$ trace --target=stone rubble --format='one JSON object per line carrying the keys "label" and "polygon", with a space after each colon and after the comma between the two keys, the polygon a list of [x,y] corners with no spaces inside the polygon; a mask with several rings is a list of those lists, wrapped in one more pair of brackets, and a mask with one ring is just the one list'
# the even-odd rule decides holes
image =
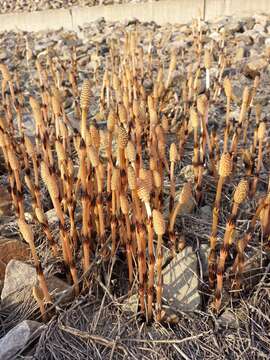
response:
{"label": "stone rubble", "polygon": [[26,345],[32,334],[38,330],[42,325],[42,324],[36,321],[26,320],[17,325],[4,336],[0,340],[0,360],[12,360],[16,358],[16,354]]}
{"label": "stone rubble", "polygon": [[[3,301],[8,299],[8,303],[12,303],[16,302],[16,292],[25,288],[29,287],[31,291],[31,287],[37,284],[37,276],[36,271],[34,267],[24,262],[17,260],[11,260],[8,264],[6,268],[4,283],[3,289],[1,295],[1,300]],[[63,281],[55,276],[46,276],[47,283],[48,287],[50,293],[54,293],[57,297],[63,295],[66,290],[66,295],[65,301],[70,300],[70,294],[68,294],[69,286]]]}
{"label": "stone rubble", "polygon": [[200,304],[200,295],[198,291],[198,286],[199,282],[197,272],[197,257],[191,247],[186,247],[183,251],[176,255],[169,264],[163,271],[163,296],[172,308],[188,312],[196,310]]}
{"label": "stone rubble", "polygon": [[66,8],[70,8],[74,6],[88,6],[109,5],[117,4],[134,3],[144,2],[151,1],[161,1],[159,0],[48,0],[50,1],[42,0],[0,0],[0,13],[23,12],[29,12],[45,10],[54,9]]}

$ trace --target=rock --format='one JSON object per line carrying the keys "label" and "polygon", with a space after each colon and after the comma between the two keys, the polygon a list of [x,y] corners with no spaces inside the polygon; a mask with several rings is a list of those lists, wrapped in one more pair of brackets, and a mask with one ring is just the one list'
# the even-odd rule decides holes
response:
{"label": "rock", "polygon": [[[15,260],[11,260],[8,264],[6,268],[5,276],[4,285],[1,296],[1,300],[8,298],[8,302],[16,302],[16,292],[25,288],[34,286],[38,281],[35,268],[28,264],[21,261]],[[48,288],[50,293],[54,293],[55,297],[61,296],[66,290],[67,296],[63,301],[69,301],[68,295],[69,296],[68,292],[70,289],[69,285],[55,276],[46,277]]]}
{"label": "rock", "polygon": [[238,326],[237,316],[230,310],[228,309],[229,310],[225,310],[222,314],[217,320],[217,322],[221,327],[230,328],[235,328],[235,330]]}
{"label": "rock", "polygon": [[29,246],[18,239],[14,239],[0,238],[0,260],[1,264],[0,269],[0,280],[3,280],[5,276],[5,269],[10,260],[14,259],[19,260],[27,260],[30,258],[31,254],[29,248]]}
{"label": "rock", "polygon": [[122,305],[122,310],[126,312],[131,312],[135,314],[137,313],[138,309],[139,302],[139,298],[137,294],[134,294],[126,299]]}
{"label": "rock", "polygon": [[218,32],[212,32],[209,36],[210,38],[217,42],[221,41],[222,39],[222,37],[220,33]]}
{"label": "rock", "polygon": [[246,56],[247,52],[245,48],[243,47],[239,47],[236,52],[234,59],[234,62],[238,62],[240,61]]}
{"label": "rock", "polygon": [[228,76],[226,77],[231,76],[229,77],[235,76],[237,72],[236,73],[236,69],[232,68],[226,67],[223,72],[223,76],[225,77]]}
{"label": "rock", "polygon": [[262,45],[264,44],[265,38],[267,35],[266,33],[262,33],[255,30],[247,30],[243,35],[251,38],[253,43],[257,45]]}
{"label": "rock", "polygon": [[188,165],[184,167],[183,167],[180,172],[180,174],[182,177],[183,175],[187,182],[188,181],[194,182],[194,174],[193,167],[192,165]]}
{"label": "rock", "polygon": [[55,208],[48,210],[45,214],[47,218],[49,226],[51,226],[59,221],[58,217],[57,217],[55,209],[53,209]]}
{"label": "rock", "polygon": [[185,48],[186,44],[186,41],[184,40],[178,40],[176,41],[175,41],[170,44],[169,43],[168,49],[169,51],[182,49]]}
{"label": "rock", "polygon": [[143,81],[143,85],[146,91],[150,91],[148,92],[152,91],[153,85],[153,83],[151,79],[146,79]]}
{"label": "rock", "polygon": [[7,189],[0,185],[0,218],[6,216],[11,216],[13,212],[12,209],[12,202],[11,197]]}
{"label": "rock", "polygon": [[243,26],[241,22],[239,21],[233,21],[229,22],[226,26],[225,24],[225,31],[228,33],[233,34],[237,32],[241,32],[243,28]]}
{"label": "rock", "polygon": [[80,67],[84,67],[85,66],[89,63],[90,59],[89,55],[86,55],[82,56],[82,57],[78,59],[78,64]]}
{"label": "rock", "polygon": [[254,59],[254,60],[246,64],[243,69],[243,73],[246,77],[254,79],[256,76],[260,75],[260,72],[266,68],[267,68],[268,64],[268,62],[267,60],[262,58],[257,58],[259,59]]}
{"label": "rock", "polygon": [[253,28],[255,23],[255,19],[251,17],[247,17],[249,18],[244,18],[243,21],[243,27],[245,31],[248,30],[254,29]]}
{"label": "rock", "polygon": [[6,60],[9,56],[10,55],[6,52],[8,51],[2,50],[0,52],[0,61],[2,61]]}
{"label": "rock", "polygon": [[249,31],[244,32],[246,33],[241,33],[236,35],[235,38],[236,42],[239,43],[241,42],[242,43],[247,46],[249,46],[253,45],[254,41],[252,37],[250,36]]}
{"label": "rock", "polygon": [[[194,198],[192,196],[187,203],[181,205],[178,212],[177,217],[188,214],[192,213],[196,203]],[[164,215],[166,218],[169,217],[169,205],[170,201],[169,197],[165,200],[164,209]],[[179,189],[175,194],[175,203],[177,203],[178,199],[182,189]]]}
{"label": "rock", "polygon": [[35,133],[35,124],[33,118],[31,116],[27,116],[25,118],[24,117],[23,126],[25,130],[25,134],[29,137],[33,137]]}
{"label": "rock", "polygon": [[269,37],[265,39],[265,43],[266,47],[270,47],[270,37]]}
{"label": "rock", "polygon": [[211,206],[207,205],[206,205],[200,208],[200,216],[203,220],[207,220],[207,221],[212,219],[212,210]]}
{"label": "rock", "polygon": [[265,33],[266,27],[264,25],[260,24],[255,24],[253,28],[253,30],[254,30],[260,33]]}
{"label": "rock", "polygon": [[1,296],[2,301],[4,299],[14,292],[20,289],[29,285],[35,285],[37,280],[35,268],[23,262],[16,260],[12,260],[7,264],[6,268],[4,285]]}
{"label": "rock", "polygon": [[179,323],[180,319],[179,315],[177,315],[175,311],[174,311],[169,307],[163,306],[162,311],[162,316],[161,314],[162,322],[170,324],[175,324]]}
{"label": "rock", "polygon": [[269,16],[267,15],[259,14],[255,14],[253,18],[254,18],[256,23],[259,24],[266,26],[268,25],[269,21]]}
{"label": "rock", "polygon": [[17,352],[21,350],[27,343],[33,333],[39,329],[42,325],[41,323],[34,321],[29,320],[25,320],[20,323],[11,330],[3,337],[0,340],[0,360],[11,360],[17,358],[16,356]]}
{"label": "rock", "polygon": [[208,259],[210,252],[210,248],[209,244],[202,244],[199,249],[199,255],[202,268],[203,274],[203,276],[208,276]]}
{"label": "rock", "polygon": [[174,258],[163,271],[163,296],[171,307],[184,311],[193,311],[197,309],[200,304],[200,295],[198,291],[197,261],[197,258],[191,247],[186,247],[183,251],[176,255]]}

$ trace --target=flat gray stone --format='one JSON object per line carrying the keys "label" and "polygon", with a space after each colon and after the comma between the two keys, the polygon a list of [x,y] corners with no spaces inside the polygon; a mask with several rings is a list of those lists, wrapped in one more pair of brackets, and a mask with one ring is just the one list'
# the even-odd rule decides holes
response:
{"label": "flat gray stone", "polygon": [[203,220],[208,220],[206,221],[212,220],[212,215],[213,211],[211,206],[207,205],[206,205],[200,208],[200,215]]}
{"label": "flat gray stone", "polygon": [[[1,300],[3,301],[8,298],[9,303],[16,303],[16,292],[25,288],[31,287],[37,284],[38,280],[35,268],[28,264],[21,261],[15,260],[11,260],[8,264],[6,268],[4,284],[3,289],[1,295]],[[54,276],[49,276],[51,277],[46,278],[49,291],[51,294],[55,295],[56,299],[65,294],[67,295],[63,297],[62,302],[71,300],[72,295],[69,290],[70,290],[70,286],[66,283],[60,279]]]}
{"label": "flat gray stone", "polygon": [[0,360],[8,360],[15,359],[17,352],[21,350],[27,343],[31,336],[42,324],[35,321],[25,320],[20,323],[11,330],[3,337],[0,340]]}
{"label": "flat gray stone", "polygon": [[167,267],[163,271],[163,296],[170,306],[179,310],[190,312],[196,310],[200,304],[200,295],[198,291],[198,284],[199,284],[197,272],[197,258],[191,247],[186,247],[181,253],[177,254]]}
{"label": "flat gray stone", "polygon": [[24,262],[16,260],[10,260],[6,267],[4,284],[3,289],[1,295],[1,301],[7,297],[11,294],[29,285],[34,286],[37,281],[37,277],[35,268]]}

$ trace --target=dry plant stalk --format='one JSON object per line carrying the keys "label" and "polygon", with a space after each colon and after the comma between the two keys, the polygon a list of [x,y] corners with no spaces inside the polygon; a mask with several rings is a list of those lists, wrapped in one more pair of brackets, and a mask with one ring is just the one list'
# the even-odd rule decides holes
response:
{"label": "dry plant stalk", "polygon": [[[238,98],[233,92],[231,79],[224,77],[224,70],[230,66],[231,57],[227,55],[226,35],[224,30],[221,41],[206,43],[200,18],[192,23],[193,46],[191,51],[197,60],[186,68],[179,95],[175,76],[179,57],[185,65],[188,49],[172,50],[168,61],[163,62],[162,50],[173,34],[169,31],[157,44],[153,32],[149,33],[147,54],[141,45],[137,30],[125,33],[125,41],[111,40],[103,74],[100,73],[101,58],[99,44],[91,56],[95,86],[100,88],[97,105],[98,110],[88,123],[91,91],[91,81],[83,80],[80,94],[78,90],[80,78],[78,70],[77,48],[73,46],[70,62],[53,55],[50,49],[36,58],[35,63],[40,88],[29,96],[29,106],[35,125],[35,141],[24,134],[23,116],[28,112],[28,96],[24,96],[17,73],[11,73],[6,65],[0,64],[3,112],[0,118],[0,144],[8,173],[9,188],[15,210],[21,224],[23,236],[27,238],[32,251],[42,290],[35,286],[33,293],[45,321],[44,298],[49,297],[30,229],[24,220],[29,192],[34,217],[41,226],[54,257],[63,259],[67,267],[67,279],[71,276],[78,295],[80,290],[76,265],[86,273],[94,256],[102,248],[101,261],[117,260],[118,251],[126,254],[129,294],[138,279],[140,308],[147,320],[152,320],[156,295],[156,319],[161,322],[162,276],[162,243],[165,232],[165,220],[162,214],[166,197],[169,193],[169,212],[167,230],[172,255],[184,248],[187,242],[183,233],[177,235],[178,225],[176,221],[178,213],[193,201],[193,188],[197,210],[210,198],[203,192],[212,187],[212,179],[217,184],[210,241],[209,272],[210,288],[217,281],[213,306],[218,312],[221,306],[226,264],[235,229],[239,207],[246,197],[248,189],[253,205],[259,190],[265,186],[263,175],[268,164],[267,121],[262,119],[262,107],[255,102],[260,81],[259,76],[255,77],[252,87],[244,87],[240,115],[235,124],[230,111],[238,106]],[[236,277],[234,287],[240,289],[244,263],[244,251],[254,232],[259,217],[263,244],[269,242],[270,224],[270,203],[268,194],[258,205],[247,233],[237,242],[237,253],[233,270]],[[225,180],[231,174],[238,179],[245,177],[250,181],[241,180],[236,189],[230,214],[227,219],[223,242],[217,262],[216,249],[221,203],[224,197],[222,191]],[[175,199],[176,187],[180,185],[177,164],[185,165],[190,153],[190,139],[193,135],[192,186],[187,170],[184,175],[188,182],[184,184],[179,199]],[[207,120],[212,106],[224,102],[222,88],[225,92],[226,115],[223,127]],[[62,249],[58,249],[45,212],[48,206],[54,209],[59,220],[59,231]],[[69,118],[66,105],[72,96],[72,107],[81,130],[76,130]],[[219,59],[216,79],[210,77],[213,59]],[[111,242],[110,254],[104,247],[107,234]],[[206,80],[206,93],[201,94],[203,76]],[[248,133],[256,125],[254,136],[249,140]],[[107,128],[104,132],[98,127],[105,121]],[[51,199],[45,200],[44,184]],[[27,42],[27,61],[32,56]],[[251,123],[254,108],[257,124]],[[159,238],[155,249],[154,234]],[[221,150],[223,128],[224,134],[222,154]],[[157,284],[155,284],[155,269],[157,273]],[[176,133],[177,141],[171,139]],[[242,175],[242,164],[246,168]]]}
{"label": "dry plant stalk", "polygon": [[232,161],[230,153],[223,153],[220,160],[219,169],[219,178],[217,186],[215,201],[213,212],[213,217],[211,234],[210,239],[210,252],[208,260],[209,276],[209,284],[211,288],[213,288],[215,279],[215,274],[216,256],[215,251],[217,238],[218,224],[220,208],[221,197],[222,193],[222,188],[226,178],[231,174],[232,168]]}
{"label": "dry plant stalk", "polygon": [[81,94],[80,102],[82,118],[81,119],[81,135],[84,141],[86,142],[87,122],[87,117],[89,109],[90,103],[90,81],[88,80],[84,80],[82,87]]}
{"label": "dry plant stalk", "polygon": [[33,258],[40,287],[41,288],[45,298],[46,302],[51,302],[51,297],[49,293],[47,284],[39,258],[37,254],[34,242],[34,236],[30,225],[29,225],[22,219],[18,219],[18,223],[19,229],[25,241],[29,244],[30,248]]}
{"label": "dry plant stalk", "polygon": [[157,313],[156,318],[159,323],[161,321],[162,299],[162,288],[163,284],[162,277],[162,269],[163,255],[162,244],[163,240],[163,236],[165,232],[165,224],[163,216],[159,211],[154,209],[153,212],[153,222],[154,230],[157,236],[158,236],[157,251],[157,266],[156,264],[157,270]]}
{"label": "dry plant stalk", "polygon": [[42,320],[44,323],[47,319],[44,302],[44,296],[43,292],[41,288],[37,286],[34,286],[32,289],[33,297],[34,297],[36,301],[39,306],[41,315],[42,316]]}
{"label": "dry plant stalk", "polygon": [[244,202],[248,194],[248,184],[247,180],[241,180],[236,188],[234,195],[233,201],[233,205],[231,215],[226,223],[226,227],[223,241],[223,245],[221,249],[218,263],[217,268],[217,283],[215,295],[214,306],[215,310],[218,312],[220,308],[222,299],[223,276],[225,267],[225,263],[228,256],[229,247],[232,243],[233,234],[235,227],[236,218],[239,205]]}

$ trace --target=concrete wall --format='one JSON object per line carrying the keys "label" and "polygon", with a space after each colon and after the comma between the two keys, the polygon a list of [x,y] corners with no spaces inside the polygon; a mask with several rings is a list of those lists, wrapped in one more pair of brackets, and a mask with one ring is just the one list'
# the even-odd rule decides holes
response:
{"label": "concrete wall", "polygon": [[125,4],[105,6],[83,7],[74,7],[71,9],[66,9],[48,10],[30,13],[4,14],[0,15],[0,31],[20,29],[27,31],[37,31],[51,29],[58,29],[62,27],[69,30],[76,30],[85,23],[88,23],[102,17],[109,21],[123,21],[127,19],[136,18],[142,21],[154,21],[159,24],[170,23],[186,23],[190,21],[200,13],[207,20],[226,15],[254,15],[254,13],[270,13],[270,0],[165,0],[158,2],[152,2],[132,4]]}
{"label": "concrete wall", "polygon": [[238,16],[253,15],[256,13],[266,13],[270,14],[270,0],[206,0],[205,13],[205,20],[213,19],[217,17],[223,16],[238,15]]}
{"label": "concrete wall", "polygon": [[159,2],[135,3],[131,3],[123,5],[119,4],[105,6],[84,8],[76,7],[72,9],[73,23],[75,27],[85,22],[89,22],[89,19],[96,19],[102,16],[107,20],[112,21],[123,21],[127,19],[136,18],[142,21],[154,21],[159,24],[170,23],[184,23],[190,21],[193,17],[198,16],[200,10],[203,15],[203,8],[204,0],[164,0]]}

